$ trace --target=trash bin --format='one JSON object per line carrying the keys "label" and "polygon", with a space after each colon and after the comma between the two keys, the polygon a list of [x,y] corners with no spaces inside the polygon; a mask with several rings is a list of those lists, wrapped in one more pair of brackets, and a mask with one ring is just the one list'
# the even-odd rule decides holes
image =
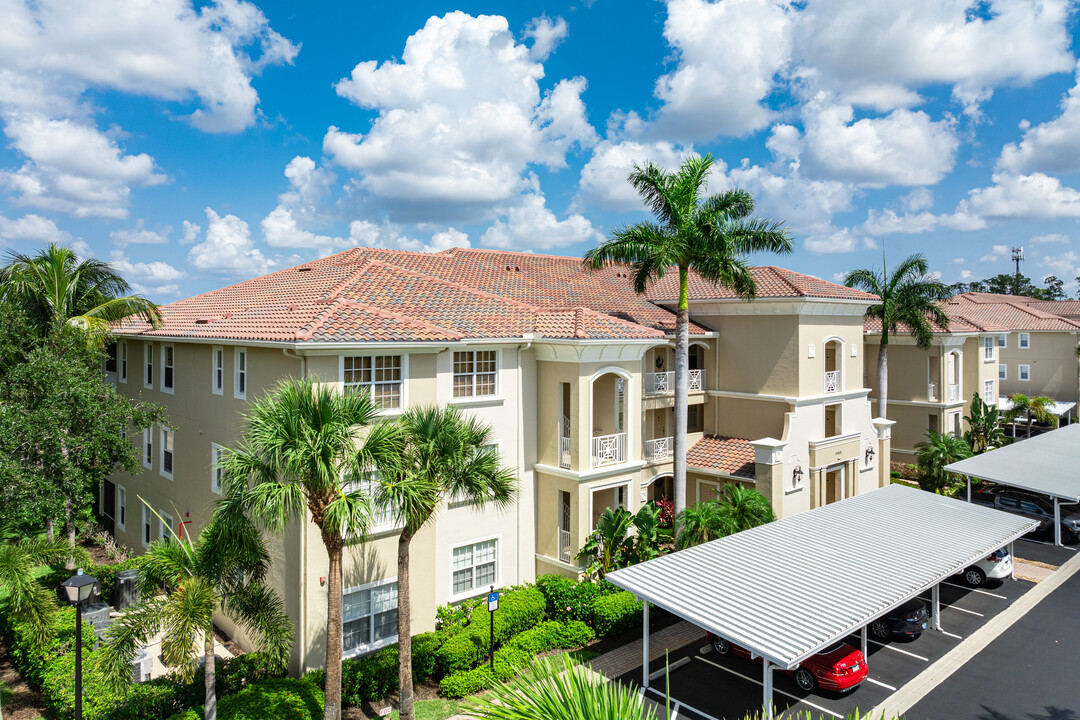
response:
{"label": "trash bin", "polygon": [[118,611],[122,611],[137,603],[139,599],[139,594],[137,586],[138,571],[134,569],[118,571],[115,576],[113,595],[113,607]]}

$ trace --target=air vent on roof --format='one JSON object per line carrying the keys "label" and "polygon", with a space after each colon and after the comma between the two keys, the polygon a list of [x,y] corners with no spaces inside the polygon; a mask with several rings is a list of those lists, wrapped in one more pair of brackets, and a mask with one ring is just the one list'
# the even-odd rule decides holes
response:
{"label": "air vent on roof", "polygon": [[211,322],[211,318],[199,318],[195,320],[195,324],[207,324]]}
{"label": "air vent on roof", "polygon": [[287,306],[288,311],[293,312],[297,310],[297,305],[295,304],[291,304]]}
{"label": "air vent on roof", "polygon": [[309,272],[313,269],[310,267],[301,267],[296,270],[299,272]]}

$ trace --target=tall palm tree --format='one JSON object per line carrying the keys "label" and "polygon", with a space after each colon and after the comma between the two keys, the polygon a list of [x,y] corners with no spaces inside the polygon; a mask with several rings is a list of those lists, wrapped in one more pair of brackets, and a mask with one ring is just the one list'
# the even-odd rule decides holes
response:
{"label": "tall palm tree", "polygon": [[727,483],[716,501],[719,505],[721,514],[728,519],[730,526],[734,532],[738,532],[771,522],[775,519],[769,500],[759,491],[734,483]]}
{"label": "tall palm tree", "polygon": [[106,632],[104,646],[94,655],[105,681],[117,689],[131,682],[131,665],[137,649],[163,630],[161,645],[164,662],[176,670],[183,681],[189,683],[197,670],[200,655],[204,658],[205,678],[204,720],[216,720],[216,683],[213,624],[214,615],[221,612],[247,631],[259,649],[268,656],[271,666],[284,670],[292,643],[292,624],[285,611],[282,598],[263,582],[271,561],[260,532],[250,520],[237,513],[217,513],[193,542],[190,537],[179,538],[170,528],[174,541],[155,541],[139,560],[141,601],[129,609]]}
{"label": "tall palm tree", "polygon": [[462,502],[477,507],[492,506],[501,510],[512,503],[517,491],[513,471],[502,467],[498,453],[492,445],[493,433],[491,428],[474,417],[466,417],[456,406],[415,408],[408,410],[399,421],[403,439],[399,456],[379,477],[378,505],[389,510],[401,528],[397,553],[399,680],[399,712],[401,720],[414,720],[411,646],[410,551],[412,539],[435,515],[444,502]]}
{"label": "tall palm tree", "polygon": [[870,306],[866,311],[866,316],[880,320],[882,327],[877,366],[878,380],[878,416],[884,418],[887,412],[888,370],[888,347],[890,335],[895,334],[902,328],[912,336],[920,349],[927,350],[933,339],[933,323],[948,331],[950,319],[939,302],[948,296],[948,289],[942,283],[927,276],[929,263],[921,253],[911,255],[894,268],[890,276],[885,267],[883,251],[883,270],[880,274],[871,269],[858,269],[848,273],[844,280],[846,287],[857,288],[876,295],[881,299],[880,304]]}
{"label": "tall palm tree", "polygon": [[1030,439],[1032,422],[1033,420],[1041,424],[1051,424],[1056,422],[1056,416],[1049,410],[1056,404],[1052,398],[1041,396],[1029,397],[1020,393],[1015,393],[1008,396],[1012,406],[1006,413],[1007,422],[1013,422],[1022,417],[1026,420],[1026,437]]}
{"label": "tall palm tree", "polygon": [[27,538],[17,543],[7,543],[0,545],[0,589],[7,595],[2,604],[3,612],[14,622],[28,624],[40,645],[45,645],[49,640],[54,628],[53,618],[57,609],[56,589],[47,589],[35,579],[33,572],[35,567],[42,565],[54,565],[64,562],[72,562],[79,565],[89,565],[91,561],[89,554],[84,548],[74,545],[66,539]]}
{"label": "tall palm tree", "polygon": [[947,465],[972,456],[972,449],[965,439],[949,434],[928,430],[926,434],[927,439],[915,445],[920,473],[919,484],[924,490],[939,492],[947,485],[953,475],[944,469]]}
{"label": "tall palm tree", "polygon": [[8,301],[21,309],[36,327],[47,332],[67,324],[85,330],[92,345],[100,346],[109,331],[111,322],[133,315],[139,315],[156,327],[161,325],[161,316],[156,304],[143,297],[130,294],[130,286],[108,263],[92,258],[80,259],[70,247],[51,244],[36,255],[9,253],[9,264],[0,269],[0,300]]}
{"label": "tall palm tree", "polygon": [[364,541],[371,522],[371,499],[354,480],[397,459],[400,433],[393,424],[378,421],[379,408],[367,393],[341,393],[311,378],[282,381],[272,393],[254,400],[244,418],[244,433],[238,445],[229,451],[224,462],[228,501],[231,511],[242,510],[271,532],[282,533],[290,524],[312,522],[319,530],[328,558],[326,644],[326,698],[324,719],[340,720],[341,706],[342,638],[342,554],[347,541]]}
{"label": "tall palm tree", "polygon": [[686,506],[686,443],[688,392],[688,353],[689,341],[688,276],[691,270],[706,281],[734,290],[746,300],[756,295],[756,285],[746,261],[748,255],[758,252],[790,253],[794,249],[789,233],[782,223],[753,218],[754,202],[750,194],[737,188],[702,198],[714,159],[708,155],[688,158],[676,172],[669,172],[651,163],[635,167],[628,179],[657,219],[652,222],[643,222],[617,229],[608,241],[586,253],[584,263],[587,268],[600,269],[609,263],[631,266],[633,289],[639,294],[670,271],[678,271],[679,294],[676,323],[674,467],[674,511],[679,514]]}

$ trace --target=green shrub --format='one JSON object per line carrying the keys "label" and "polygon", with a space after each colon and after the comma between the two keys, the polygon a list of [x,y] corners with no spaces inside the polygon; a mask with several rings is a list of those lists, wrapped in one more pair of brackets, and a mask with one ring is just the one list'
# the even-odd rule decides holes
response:
{"label": "green shrub", "polygon": [[622,631],[641,621],[643,605],[629,592],[623,591],[614,594],[600,597],[594,601],[593,606],[594,628],[599,636],[607,636]]}
{"label": "green shrub", "polygon": [[366,656],[345,660],[342,669],[342,699],[344,703],[354,706],[381,699],[391,692],[398,689],[399,684],[398,667],[398,649],[397,644],[383,648]]}
{"label": "green shrub", "polygon": [[437,633],[423,633],[412,638],[412,657],[413,677],[415,682],[426,682],[435,676],[437,668],[438,652],[448,637],[447,633],[441,632]]}
{"label": "green shrub", "polygon": [[[267,656],[260,652],[250,652],[215,662],[215,671],[216,689],[219,696],[235,694],[247,686],[270,679],[286,677],[287,668],[273,668]],[[204,681],[201,669],[192,683],[202,686]]]}
{"label": "green shrub", "polygon": [[495,680],[488,665],[486,664],[469,671],[451,674],[444,677],[440,683],[440,695],[451,698],[459,698],[476,693],[493,685]]}
{"label": "green shrub", "polygon": [[95,565],[84,571],[98,580],[101,586],[101,601],[110,604],[112,603],[116,574],[121,571],[137,567],[138,558],[132,558],[116,564]]}
{"label": "green shrub", "polygon": [[606,581],[576,581],[560,575],[550,574],[537,577],[536,586],[544,595],[546,616],[550,619],[563,621],[574,620],[591,624],[593,620],[592,615],[592,605],[596,598],[619,592],[617,587]]}
{"label": "green shrub", "polygon": [[476,667],[487,657],[488,638],[465,631],[451,637],[440,647],[436,654],[438,667],[444,675],[448,675],[460,673]]}
{"label": "green shrub", "polygon": [[[221,720],[315,720],[323,715],[324,694],[314,683],[306,679],[270,679],[253,684],[236,694],[220,698],[217,707],[217,717]],[[172,716],[169,720],[203,720],[203,707],[196,707]]]}
{"label": "green shrub", "polygon": [[[489,654],[491,626],[491,613],[482,611],[473,612],[469,625],[462,631],[450,637],[437,651],[438,666],[445,675],[452,675],[467,671],[478,666]],[[545,600],[542,592],[534,588],[522,588],[510,591],[500,596],[499,608],[495,613],[495,641],[497,645],[541,622],[543,618]]]}

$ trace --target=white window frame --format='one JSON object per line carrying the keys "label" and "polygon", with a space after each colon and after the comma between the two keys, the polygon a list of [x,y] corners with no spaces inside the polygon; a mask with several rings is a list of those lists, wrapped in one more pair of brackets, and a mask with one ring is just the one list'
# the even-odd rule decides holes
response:
{"label": "white window frame", "polygon": [[154,353],[154,343],[150,342],[144,343],[143,364],[143,386],[147,389],[153,389]]}
{"label": "white window frame", "polygon": [[218,466],[223,457],[225,449],[223,446],[212,442],[210,456],[210,486],[213,493],[220,495],[222,494],[222,482],[224,475],[224,470]]}
{"label": "white window frame", "polygon": [[120,341],[117,346],[118,360],[118,365],[117,372],[119,381],[123,383],[127,383],[128,377],[128,345],[127,341]]}
{"label": "white window frame", "polygon": [[[499,398],[500,350],[491,348],[487,349],[479,348],[477,349],[455,350],[450,355],[451,371],[451,381],[450,396],[451,402],[463,402],[488,400]],[[492,373],[477,373],[476,368],[476,354],[490,351],[494,356],[494,369]],[[466,373],[458,373],[455,369],[455,355],[460,354],[471,355],[472,372]],[[493,387],[492,392],[481,395],[477,393],[477,375],[493,375]],[[457,377],[470,377],[469,394],[458,396],[454,394],[457,388]]]}
{"label": "white window frame", "polygon": [[[714,488],[714,499],[720,495],[722,484],[718,481],[698,479],[696,482],[697,486],[696,495],[698,503],[703,502],[702,491],[703,486],[710,486]],[[800,488],[801,486],[801,480],[800,482]]]}
{"label": "white window frame", "polygon": [[[160,380],[160,388],[162,392],[169,394],[174,394],[175,384],[175,346],[172,344],[163,344],[161,356],[162,362],[162,368]],[[171,384],[166,384],[166,380],[170,373],[167,371],[171,371]],[[171,364],[169,359],[170,353],[172,357]]]}
{"label": "white window frame", "polygon": [[153,437],[154,427],[152,426],[143,429],[142,458],[141,457],[143,468],[152,469],[154,444]]}
{"label": "white window frame", "polygon": [[[396,524],[389,508],[382,511],[373,507],[372,518],[372,525],[369,529],[369,533],[376,534],[399,529],[400,525]],[[351,492],[356,485],[360,485],[362,490],[364,484],[373,485],[378,482],[378,470],[364,473],[365,477],[359,480],[349,480],[343,483],[343,492]],[[368,496],[374,498],[374,493],[369,489]]]}
{"label": "white window frame", "polygon": [[[249,354],[247,348],[241,347],[237,347],[234,352],[234,399],[246,400],[248,384],[249,366]],[[243,388],[241,391],[241,377],[243,380]],[[243,366],[241,369],[241,357],[243,357]]]}
{"label": "white window frame", "polygon": [[175,539],[167,532],[170,530],[173,523],[173,519],[171,515],[164,511],[159,511],[160,518],[158,539],[171,542]]}
{"label": "white window frame", "polygon": [[[370,396],[374,402],[374,388],[376,384],[374,380],[374,358],[385,356],[397,356],[401,358],[401,374],[399,394],[399,405],[395,408],[379,408],[379,413],[383,415],[397,415],[402,413],[408,406],[409,355],[405,353],[382,352],[384,353],[352,354],[339,356],[339,376],[341,384],[341,392],[346,392],[351,387],[355,388],[364,387],[369,388]],[[357,382],[345,383],[345,357],[356,358],[372,358],[372,379],[370,383]],[[394,384],[383,382],[377,384]]]}
{"label": "white window frame", "polygon": [[152,516],[148,507],[144,503],[142,506],[142,524],[140,537],[141,543],[143,547],[149,547],[150,543],[152,540]]}
{"label": "white window frame", "polygon": [[984,403],[996,405],[997,400],[995,388],[995,380],[984,380],[983,397]]}
{"label": "white window frame", "polygon": [[[501,588],[501,568],[500,555],[502,534],[496,534],[453,545],[449,548],[449,602],[454,602],[481,595],[489,592],[489,585],[493,584],[497,588]],[[457,571],[454,567],[454,551],[464,547],[468,547],[491,541],[495,542],[494,569],[493,583],[482,586],[476,584],[476,563],[470,566],[473,571],[473,588],[459,593],[454,593],[454,575]]]}
{"label": "white window frame", "polygon": [[[176,458],[175,445],[175,432],[170,428],[166,426],[160,426],[160,447],[159,470],[160,475],[172,481],[174,475]],[[167,471],[165,461],[167,452],[171,456],[169,464],[172,469]]]}
{"label": "white window frame", "polygon": [[219,345],[214,345],[211,349],[211,388],[212,394],[219,395],[223,395],[224,379],[224,347]]}
{"label": "white window frame", "polygon": [[999,363],[998,368],[998,381],[1007,381],[1008,379],[1007,364],[1003,363]]}
{"label": "white window frame", "polygon": [[998,348],[1007,348],[1007,333],[1002,333],[997,336],[997,344],[996,342]]}
{"label": "white window frame", "polygon": [[[345,659],[369,653],[397,642],[398,636],[396,632],[393,636],[376,641],[371,641],[353,648],[344,648],[344,627],[342,627],[343,637],[342,657]],[[387,585],[396,584],[398,580],[397,576],[390,578],[383,579],[357,586],[342,589],[342,626],[346,622],[344,614],[345,595],[370,590]],[[374,613],[370,613],[371,619],[369,637],[373,637],[374,631]],[[397,611],[397,605],[395,601],[393,610]]]}
{"label": "white window frame", "polygon": [[985,336],[983,339],[984,361],[989,362],[995,360],[996,341],[994,337],[990,336]]}
{"label": "white window frame", "polygon": [[1018,364],[1017,381],[1022,382],[1030,382],[1030,365],[1026,364]]}
{"label": "white window frame", "polygon": [[1025,333],[1023,332],[1018,334],[1018,341],[1017,345],[1018,349],[1030,349],[1030,333]]}
{"label": "white window frame", "polygon": [[127,492],[125,487],[121,485],[117,485],[116,503],[117,505],[115,513],[117,527],[122,530],[126,531],[126,520]]}

